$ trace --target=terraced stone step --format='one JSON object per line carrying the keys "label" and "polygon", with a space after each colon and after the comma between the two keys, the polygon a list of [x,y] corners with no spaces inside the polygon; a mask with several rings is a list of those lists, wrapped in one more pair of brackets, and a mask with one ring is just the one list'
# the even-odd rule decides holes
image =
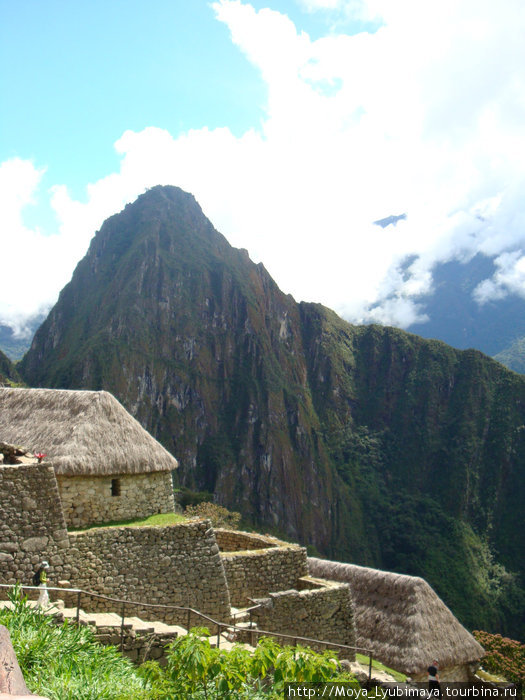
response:
{"label": "terraced stone step", "polygon": [[187,634],[187,630],[179,625],[172,625],[159,621],[154,621],[147,624],[152,625],[156,634],[169,635],[183,636]]}
{"label": "terraced stone step", "polygon": [[[161,621],[145,621],[136,616],[124,617],[124,631],[132,630],[142,635],[154,634],[161,638],[164,637],[173,639],[187,634],[187,630],[179,625],[165,623]],[[96,634],[100,630],[103,636],[105,632],[120,634],[122,619],[119,614],[112,612],[87,612],[79,609],[79,620],[80,624],[93,627]],[[62,601],[55,601],[46,611],[60,621],[68,620],[75,621],[77,617],[77,608],[65,608]],[[230,651],[235,645],[241,646],[253,653],[254,648],[248,644],[235,641],[235,630],[227,628],[222,631],[220,638],[219,648]],[[250,622],[245,619],[236,623],[236,626],[241,628],[247,632],[256,626],[251,626]],[[217,634],[208,636],[210,644],[213,648],[217,648]],[[6,608],[13,609],[13,604],[9,601],[0,601],[0,608]],[[37,601],[28,601],[34,606]],[[239,614],[236,619],[242,618]]]}
{"label": "terraced stone step", "polygon": [[231,616],[234,624],[236,625],[240,623],[249,622],[250,613],[245,609],[240,609],[233,606],[231,608]]}
{"label": "terraced stone step", "polygon": [[154,628],[152,623],[144,621],[136,616],[124,617],[124,624],[130,624],[134,631],[139,632],[142,634],[150,634],[154,632]]}

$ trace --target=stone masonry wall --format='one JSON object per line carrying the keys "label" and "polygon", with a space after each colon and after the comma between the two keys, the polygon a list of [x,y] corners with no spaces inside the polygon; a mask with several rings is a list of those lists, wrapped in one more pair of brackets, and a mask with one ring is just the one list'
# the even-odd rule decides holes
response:
{"label": "stone masonry wall", "polygon": [[[118,528],[101,528],[90,531],[70,534],[71,548],[68,552],[71,586],[117,598],[156,604],[188,606],[200,611],[219,621],[230,621],[230,604],[224,568],[210,521],[199,520],[166,527]],[[134,607],[126,614],[142,617],[146,620],[154,619],[183,624],[187,623],[187,617],[179,612]],[[82,597],[82,608],[91,611],[118,611],[113,602]],[[203,621],[192,620],[192,624],[206,625]]]}
{"label": "stone masonry wall", "polygon": [[297,545],[288,544],[281,546],[275,546],[267,549],[247,550],[240,552],[222,552],[220,556],[222,560],[230,593],[231,604],[237,607],[247,607],[251,605],[250,598],[266,595],[270,592],[281,591],[296,587],[299,578],[307,574],[307,564],[306,549]]}
{"label": "stone masonry wall", "polygon": [[221,552],[229,552],[262,549],[278,546],[283,546],[287,544],[270,536],[261,535],[254,533],[250,533],[219,528],[215,528],[216,539]]}
{"label": "stone masonry wall", "polygon": [[[355,647],[354,611],[348,584],[314,580],[311,588],[304,590],[290,590],[270,593],[268,597],[256,600],[264,605],[252,611],[253,617],[260,629],[291,635],[317,639]],[[355,651],[339,650],[339,657],[355,661]],[[308,582],[306,577],[301,580],[303,585]],[[277,641],[287,642],[283,639]]]}
{"label": "stone masonry wall", "polygon": [[[173,484],[170,472],[156,472],[144,474],[95,476],[77,476],[73,477],[57,475],[57,479],[65,517],[68,527],[76,528],[85,527],[92,524],[146,517],[153,514],[174,512]],[[112,495],[112,482],[117,478],[119,483],[119,495]]]}
{"label": "stone masonry wall", "polygon": [[[50,562],[49,585],[54,586],[67,579],[72,586],[117,598],[155,604],[189,606],[223,622],[230,622],[230,601],[239,608],[250,605],[248,598],[266,597],[265,609],[253,611],[260,628],[351,644],[353,639],[353,616],[348,590],[346,584],[327,584],[308,578],[305,548],[256,535],[220,532],[218,537],[223,547],[230,547],[238,550],[220,553],[215,534],[208,520],[195,520],[168,527],[126,528],[103,528],[68,534],[53,466],[44,464],[0,466],[0,583],[14,584],[17,580],[28,585],[39,562],[46,558]],[[131,605],[125,615],[187,625],[187,613]],[[81,607],[88,611],[120,611],[120,604],[82,596]],[[191,625],[206,625],[202,620],[191,618]],[[58,595],[51,591],[51,600]]]}
{"label": "stone masonry wall", "polygon": [[[122,653],[135,663],[139,664],[144,662],[144,660],[155,660],[162,666],[167,665],[167,648],[169,644],[173,642],[178,634],[171,632],[138,632],[126,626],[124,628],[122,643]],[[94,629],[95,637],[102,645],[112,645],[120,648],[121,640],[120,629],[113,627],[98,627]]]}
{"label": "stone masonry wall", "polygon": [[[48,560],[52,568],[54,577],[61,578],[66,574],[66,563],[65,552],[69,546],[69,541],[58,492],[54,471],[51,465],[43,464],[0,466],[0,583],[13,584],[18,581],[26,585],[32,585],[32,576],[38,565],[44,559]],[[5,590],[0,589],[0,596],[6,598]]]}

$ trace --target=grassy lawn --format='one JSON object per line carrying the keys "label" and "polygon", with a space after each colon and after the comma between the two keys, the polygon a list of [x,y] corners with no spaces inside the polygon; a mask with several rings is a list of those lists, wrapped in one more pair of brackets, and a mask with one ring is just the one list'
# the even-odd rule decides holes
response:
{"label": "grassy lawn", "polygon": [[[389,674],[396,680],[400,682],[406,682],[407,676],[386,666],[380,662],[374,659],[372,662],[372,668],[382,671]],[[368,667],[369,663],[369,657],[358,653],[356,653],[356,660],[360,663]]]}
{"label": "grassy lawn", "polygon": [[141,519],[117,521],[102,523],[91,526],[88,528],[70,528],[70,531],[78,532],[101,528],[116,527],[160,527],[178,524],[187,520],[187,517],[183,515],[174,513],[167,513],[163,514],[157,514]]}

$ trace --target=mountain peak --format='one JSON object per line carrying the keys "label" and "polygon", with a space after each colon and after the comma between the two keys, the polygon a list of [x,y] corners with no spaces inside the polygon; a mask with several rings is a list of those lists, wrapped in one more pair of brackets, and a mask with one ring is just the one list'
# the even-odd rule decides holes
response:
{"label": "mountain peak", "polygon": [[[102,226],[21,363],[22,378],[33,386],[110,391],[178,460],[181,486],[212,493],[215,502],[239,511],[254,524],[284,532],[330,558],[425,576],[466,624],[493,628],[523,591],[512,588],[513,574],[525,573],[525,554],[519,540],[524,505],[525,425],[525,380],[478,352],[462,351],[394,329],[377,326],[352,326],[319,304],[298,303],[282,293],[262,266],[254,264],[243,251],[233,248],[212,226],[192,196],[175,187],[153,187]],[[518,630],[517,615],[507,614],[508,630]],[[481,587],[489,574],[498,584],[489,590]],[[478,575],[493,560],[493,571]]]}

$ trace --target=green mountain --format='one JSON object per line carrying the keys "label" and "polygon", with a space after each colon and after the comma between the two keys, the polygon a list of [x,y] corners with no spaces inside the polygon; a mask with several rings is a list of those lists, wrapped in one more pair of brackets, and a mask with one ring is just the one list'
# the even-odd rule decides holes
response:
{"label": "green mountain", "polygon": [[12,363],[8,357],[0,351],[0,386],[5,385],[10,385],[20,383],[21,379],[17,371]]}
{"label": "green mountain", "polygon": [[494,356],[495,359],[514,371],[525,375],[525,335],[516,339],[508,346]]}
{"label": "green mountain", "polygon": [[462,351],[393,328],[351,325],[320,304],[298,303],[280,291],[263,266],[254,264],[245,251],[234,249],[211,225],[192,196],[172,187],[154,187],[104,223],[20,365],[22,376],[32,386],[108,389],[180,460],[179,480],[188,487],[213,491],[218,502],[240,512],[257,527],[284,533],[331,558],[425,576],[465,624],[523,637],[525,551],[522,542],[525,496],[525,379],[476,351]]}

